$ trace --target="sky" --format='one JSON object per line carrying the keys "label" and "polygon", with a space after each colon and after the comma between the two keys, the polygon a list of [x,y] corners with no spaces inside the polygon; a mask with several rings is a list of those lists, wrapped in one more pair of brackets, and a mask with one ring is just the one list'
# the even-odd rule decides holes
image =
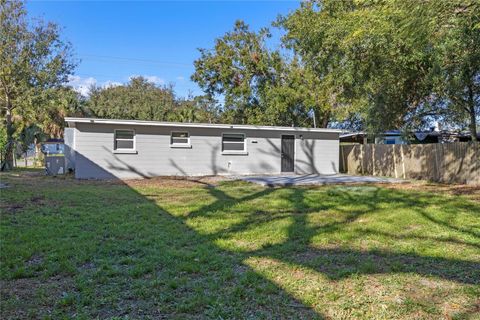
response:
{"label": "sky", "polygon": [[194,72],[193,61],[199,57],[198,48],[213,48],[214,40],[232,29],[236,19],[242,19],[255,30],[268,26],[281,14],[287,14],[299,7],[299,1],[150,1],[146,2],[108,1],[99,2],[91,1],[29,1],[26,6],[30,17],[40,17],[47,21],[57,22],[62,28],[62,38],[72,43],[75,58],[80,62],[70,83],[82,94],[88,94],[88,88],[92,83],[101,86],[115,85],[127,82],[130,77],[140,75],[159,85],[174,83],[177,95],[185,97],[190,93],[195,95],[202,94],[201,90],[189,77]]}

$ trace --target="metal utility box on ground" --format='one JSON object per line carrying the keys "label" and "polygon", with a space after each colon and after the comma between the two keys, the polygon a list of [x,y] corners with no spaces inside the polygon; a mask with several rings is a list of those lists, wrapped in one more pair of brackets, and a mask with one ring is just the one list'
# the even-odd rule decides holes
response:
{"label": "metal utility box on ground", "polygon": [[49,175],[61,175],[65,174],[65,157],[62,155],[47,156],[49,155],[45,156],[45,164],[46,174]]}
{"label": "metal utility box on ground", "polygon": [[52,139],[42,144],[42,151],[45,156],[45,166],[46,174],[55,176],[56,175],[62,175],[66,173],[66,164],[64,150],[65,150],[63,140],[59,139]]}

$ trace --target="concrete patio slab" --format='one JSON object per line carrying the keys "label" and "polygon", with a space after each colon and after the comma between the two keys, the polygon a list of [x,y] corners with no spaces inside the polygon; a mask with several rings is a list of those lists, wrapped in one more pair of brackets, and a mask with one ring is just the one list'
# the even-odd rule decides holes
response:
{"label": "concrete patio slab", "polygon": [[314,185],[340,184],[363,183],[400,183],[407,182],[406,180],[391,178],[368,176],[356,176],[340,174],[322,175],[310,174],[312,175],[279,175],[271,176],[273,175],[265,176],[239,176],[234,178],[245,181],[259,184],[264,186],[268,186],[272,187],[277,186]]}

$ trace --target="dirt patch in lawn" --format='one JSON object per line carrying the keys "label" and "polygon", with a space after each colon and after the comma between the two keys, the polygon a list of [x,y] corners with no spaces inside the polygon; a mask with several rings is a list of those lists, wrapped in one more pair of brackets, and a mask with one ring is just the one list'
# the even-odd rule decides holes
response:
{"label": "dirt patch in lawn", "polygon": [[166,176],[162,177],[155,177],[147,179],[143,179],[125,180],[124,183],[132,187],[156,187],[189,188],[195,186],[201,185],[208,186],[214,186],[218,185],[221,181],[231,180],[227,177],[221,176],[189,177],[177,177]]}
{"label": "dirt patch in lawn", "polygon": [[35,196],[30,199],[31,202],[36,205],[41,205],[45,204],[45,196],[41,195],[39,196]]}
{"label": "dirt patch in lawn", "polygon": [[28,278],[9,280],[0,280],[0,288],[2,316],[6,319],[14,319],[41,318],[55,316],[51,313],[59,306],[68,307],[71,297],[75,295],[75,290],[72,278],[58,276],[45,279]]}
{"label": "dirt patch in lawn", "polygon": [[4,203],[0,204],[0,213],[5,214],[14,214],[18,211],[24,208],[25,207],[21,204],[17,203]]}
{"label": "dirt patch in lawn", "polygon": [[480,186],[473,185],[451,184],[442,184],[422,182],[413,182],[409,183],[389,184],[377,184],[376,186],[383,188],[389,189],[393,189],[409,191],[416,190],[414,191],[431,192],[452,195],[459,196],[457,195],[465,196],[475,201],[480,201]]}
{"label": "dirt patch in lawn", "polygon": [[32,171],[19,171],[17,170],[9,172],[0,172],[0,180],[11,188],[24,187],[32,188],[39,190],[52,187],[52,184],[59,186],[66,187],[80,185],[103,185],[101,186],[120,185],[125,183],[120,180],[81,180],[77,179],[71,174],[55,176],[46,176],[43,169]]}

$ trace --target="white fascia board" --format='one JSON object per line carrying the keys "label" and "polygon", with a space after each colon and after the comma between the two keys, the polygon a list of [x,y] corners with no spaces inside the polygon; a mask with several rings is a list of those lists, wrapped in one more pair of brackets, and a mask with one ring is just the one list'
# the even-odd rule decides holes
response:
{"label": "white fascia board", "polygon": [[355,132],[353,133],[346,133],[340,134],[340,138],[353,137],[351,136],[365,135],[365,133],[363,132]]}
{"label": "white fascia board", "polygon": [[66,117],[65,120],[71,127],[78,123],[104,124],[123,125],[161,126],[164,127],[181,127],[206,128],[229,129],[259,130],[289,131],[300,132],[318,132],[341,133],[341,130],[334,129],[320,128],[287,127],[271,126],[241,125],[219,124],[197,123],[162,122],[155,121],[133,120],[106,119],[88,118],[80,118]]}

